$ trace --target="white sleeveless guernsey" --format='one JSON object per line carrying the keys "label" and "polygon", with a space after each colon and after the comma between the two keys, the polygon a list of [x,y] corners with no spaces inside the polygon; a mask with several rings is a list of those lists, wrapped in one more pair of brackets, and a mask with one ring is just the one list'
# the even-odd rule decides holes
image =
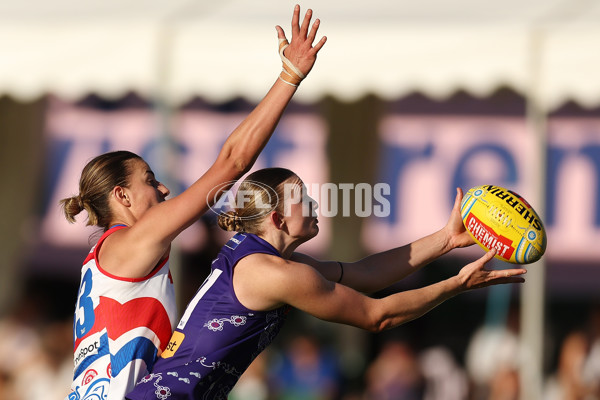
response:
{"label": "white sleeveless guernsey", "polygon": [[90,252],[84,262],[81,272],[81,280],[74,318],[74,379],[67,400],[123,400],[125,396],[134,386],[136,382],[150,371],[157,357],[168,344],[177,316],[177,311],[173,283],[169,268],[167,256],[147,277],[136,279],[122,278],[113,275],[102,269],[98,262],[98,252],[106,237],[125,226],[119,225],[107,230]]}

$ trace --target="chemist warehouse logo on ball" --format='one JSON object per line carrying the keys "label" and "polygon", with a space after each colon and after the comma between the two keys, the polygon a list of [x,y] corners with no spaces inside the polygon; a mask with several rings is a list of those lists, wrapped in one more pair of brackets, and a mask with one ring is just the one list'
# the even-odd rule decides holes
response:
{"label": "chemist warehouse logo on ball", "polygon": [[245,181],[244,187],[236,190],[231,189],[235,181],[231,181],[214,187],[208,194],[207,201],[212,211],[218,215],[235,210],[248,209],[253,211],[246,214],[237,214],[241,220],[260,218],[277,209],[282,211],[285,216],[290,216],[294,205],[302,205],[302,216],[315,216],[334,217],[338,216],[347,217],[353,216],[362,217],[389,217],[391,206],[388,196],[391,192],[390,185],[382,183],[372,185],[364,183],[353,184],[347,183],[338,184],[330,183],[301,186],[296,183],[284,183],[282,187],[273,188],[260,182],[252,181]]}

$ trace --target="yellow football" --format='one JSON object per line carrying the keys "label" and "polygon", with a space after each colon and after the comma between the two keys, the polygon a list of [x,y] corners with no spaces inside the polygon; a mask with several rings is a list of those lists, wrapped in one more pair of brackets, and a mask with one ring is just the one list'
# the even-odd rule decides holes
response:
{"label": "yellow football", "polygon": [[541,219],[525,199],[513,191],[495,185],[481,185],[469,189],[463,198],[461,205],[461,216],[466,229],[476,242],[485,250],[497,249],[496,258],[512,263],[521,264],[533,263],[541,258],[545,251],[547,242],[546,232]]}

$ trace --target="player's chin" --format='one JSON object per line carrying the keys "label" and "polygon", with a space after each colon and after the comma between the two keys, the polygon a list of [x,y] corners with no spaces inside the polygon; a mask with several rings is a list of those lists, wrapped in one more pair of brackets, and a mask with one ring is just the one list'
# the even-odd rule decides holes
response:
{"label": "player's chin", "polygon": [[318,235],[319,230],[318,226],[313,226],[315,227],[311,227],[304,232],[301,237],[301,243],[305,243]]}

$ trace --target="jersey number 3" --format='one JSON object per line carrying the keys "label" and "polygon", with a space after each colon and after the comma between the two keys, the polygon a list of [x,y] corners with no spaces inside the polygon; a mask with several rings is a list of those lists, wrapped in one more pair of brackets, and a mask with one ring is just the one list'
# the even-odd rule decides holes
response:
{"label": "jersey number 3", "polygon": [[76,338],[80,338],[86,335],[94,325],[95,318],[93,306],[93,302],[90,296],[92,288],[92,273],[89,268],[84,275],[79,291],[79,295],[76,308],[75,315],[74,333]]}

